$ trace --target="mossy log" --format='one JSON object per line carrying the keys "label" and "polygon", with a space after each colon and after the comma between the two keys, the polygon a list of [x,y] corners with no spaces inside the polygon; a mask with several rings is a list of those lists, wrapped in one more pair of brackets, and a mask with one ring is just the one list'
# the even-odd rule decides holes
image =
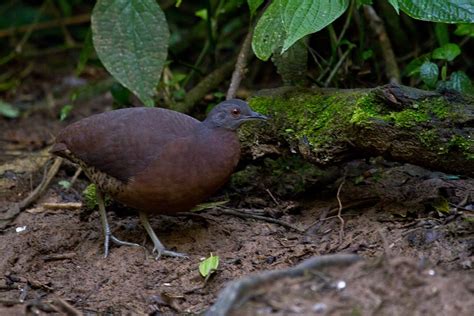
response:
{"label": "mossy log", "polygon": [[382,156],[390,160],[406,162],[449,173],[474,176],[474,98],[447,91],[443,93],[431,92],[392,84],[370,89],[343,90],[333,89],[304,89],[287,87],[262,91],[250,99],[250,104],[254,110],[272,116],[266,125],[256,125],[242,130],[244,155],[262,156],[270,154],[281,154],[284,147],[290,152],[297,152],[310,162],[322,166],[338,164],[352,159],[373,156]]}

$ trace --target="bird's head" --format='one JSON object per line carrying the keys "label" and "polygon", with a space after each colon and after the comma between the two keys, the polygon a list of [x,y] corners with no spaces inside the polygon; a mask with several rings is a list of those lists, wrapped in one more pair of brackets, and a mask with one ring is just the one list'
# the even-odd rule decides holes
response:
{"label": "bird's head", "polygon": [[245,101],[237,99],[230,99],[220,103],[211,110],[204,121],[204,125],[205,124],[210,127],[219,127],[231,130],[236,130],[245,122],[252,120],[265,120],[269,118],[264,115],[253,111]]}

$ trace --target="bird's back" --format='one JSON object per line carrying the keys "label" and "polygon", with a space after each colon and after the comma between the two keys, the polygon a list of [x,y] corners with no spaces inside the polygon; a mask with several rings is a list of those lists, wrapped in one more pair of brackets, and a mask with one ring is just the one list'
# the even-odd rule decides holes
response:
{"label": "bird's back", "polygon": [[130,178],[144,170],[160,153],[167,144],[177,139],[188,136],[194,132],[202,123],[192,117],[176,112],[159,108],[127,108],[94,115],[74,123],[65,128],[56,138],[56,143],[50,151],[54,154],[68,158],[72,156],[81,161],[86,165],[94,168],[123,182],[127,182]]}

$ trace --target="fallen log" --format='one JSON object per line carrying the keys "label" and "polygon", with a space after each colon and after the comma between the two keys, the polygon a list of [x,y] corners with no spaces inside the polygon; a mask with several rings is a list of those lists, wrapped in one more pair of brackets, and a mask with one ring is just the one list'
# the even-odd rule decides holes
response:
{"label": "fallen log", "polygon": [[382,156],[389,160],[405,162],[453,174],[474,176],[474,97],[447,91],[441,93],[421,90],[393,84],[370,89],[341,90],[337,89],[307,89],[288,87],[261,91],[249,100],[251,107],[257,111],[272,116],[268,124],[253,126],[242,130],[243,150],[245,156],[255,158],[268,155],[282,154],[282,145],[287,148],[288,152],[299,153],[308,161],[319,166],[336,165],[353,159],[372,156]]}

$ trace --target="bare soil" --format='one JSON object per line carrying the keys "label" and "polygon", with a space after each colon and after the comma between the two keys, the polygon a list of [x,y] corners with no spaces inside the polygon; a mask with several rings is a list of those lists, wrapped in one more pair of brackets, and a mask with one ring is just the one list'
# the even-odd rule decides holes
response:
{"label": "bare soil", "polygon": [[[273,195],[270,187],[266,193],[251,191],[239,196],[233,187],[226,187],[212,199],[217,201],[232,197],[227,207],[279,219],[300,228],[301,232],[261,220],[247,219],[221,214],[218,208],[203,211],[194,215],[174,217],[154,216],[151,224],[167,248],[188,254],[190,259],[162,258],[156,261],[149,253],[139,248],[113,246],[108,258],[103,259],[103,240],[98,213],[82,207],[74,209],[51,209],[44,204],[82,202],[82,191],[88,183],[82,176],[69,191],[61,187],[57,182],[70,179],[76,168],[65,164],[45,194],[0,231],[0,315],[21,315],[27,313],[57,313],[63,301],[85,314],[198,314],[207,310],[214,302],[218,293],[227,283],[240,277],[266,270],[284,269],[312,256],[345,252],[359,254],[365,260],[346,268],[333,268],[311,273],[301,278],[287,279],[261,287],[251,295],[252,299],[236,308],[235,315],[474,315],[474,275],[472,270],[474,243],[472,209],[473,179],[433,172],[415,166],[361,161],[354,163],[369,168],[369,172],[358,178],[348,178],[341,191],[342,214],[345,224],[342,231],[337,215],[338,205],[335,191],[308,190],[305,194],[294,197]],[[1,173],[0,214],[24,197],[41,179],[46,155],[43,150],[62,125],[43,113],[36,113],[15,122],[0,119],[1,165],[9,167]],[[141,244],[150,250],[151,244],[134,211],[113,204],[108,207],[113,233],[121,239]],[[198,270],[199,262],[211,253],[220,256],[220,265],[216,273],[205,282]],[[71,120],[97,111],[90,103],[74,112]]]}

